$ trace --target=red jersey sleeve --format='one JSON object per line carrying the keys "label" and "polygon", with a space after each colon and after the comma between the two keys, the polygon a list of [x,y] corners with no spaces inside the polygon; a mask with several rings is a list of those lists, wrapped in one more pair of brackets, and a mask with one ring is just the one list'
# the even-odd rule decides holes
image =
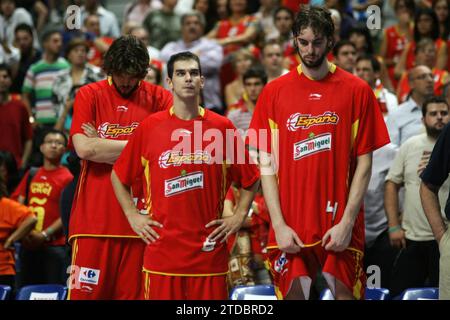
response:
{"label": "red jersey sleeve", "polygon": [[265,87],[258,99],[252,118],[249,129],[247,133],[246,142],[249,146],[268,153],[271,153],[272,137],[273,130],[277,129],[276,123],[274,119],[272,111],[273,109],[273,101],[271,97],[269,88]]}
{"label": "red jersey sleeve", "polygon": [[160,90],[159,98],[158,101],[160,102],[158,111],[162,111],[170,108],[173,104],[173,97],[171,93],[167,90],[158,86],[158,87]]}
{"label": "red jersey sleeve", "polygon": [[371,152],[389,143],[390,141],[385,122],[379,107],[378,107],[376,98],[370,87],[365,86],[360,90],[360,94],[355,98],[360,101],[355,101],[361,111],[356,113],[357,117],[353,122],[353,127],[357,128],[355,140],[355,151],[358,156]]}
{"label": "red jersey sleeve", "polygon": [[142,158],[144,144],[143,135],[148,128],[143,122],[136,130],[129,140],[126,146],[117,160],[114,165],[113,169],[121,182],[126,185],[131,187],[135,181],[137,177],[141,177],[144,169],[143,156]]}
{"label": "red jersey sleeve", "polygon": [[90,87],[85,86],[80,88],[76,95],[74,102],[73,111],[73,118],[71,127],[70,131],[70,135],[72,136],[78,133],[85,134],[81,127],[83,123],[93,123],[95,119],[94,118],[93,103],[91,89]]}
{"label": "red jersey sleeve", "polygon": [[[234,156],[230,159],[233,159],[231,166],[231,180],[237,183],[243,188],[247,188],[253,185],[259,178],[259,170],[257,166],[251,162],[250,156],[242,138],[238,131],[231,122],[231,121],[227,119],[229,123],[227,127],[235,132],[233,136]],[[240,156],[243,151],[244,154]]]}

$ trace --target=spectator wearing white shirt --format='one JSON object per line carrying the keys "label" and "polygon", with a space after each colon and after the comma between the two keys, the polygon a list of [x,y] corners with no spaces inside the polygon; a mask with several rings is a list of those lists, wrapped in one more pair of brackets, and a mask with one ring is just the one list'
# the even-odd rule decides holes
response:
{"label": "spectator wearing white shirt", "polygon": [[114,13],[105,9],[104,7],[100,5],[99,0],[85,0],[85,4],[81,8],[81,21],[85,21],[86,17],[92,14],[98,15],[100,20],[100,35],[114,38],[118,38],[120,35],[120,31],[118,22],[116,17]]}
{"label": "spectator wearing white shirt", "polygon": [[161,51],[161,60],[167,63],[171,55],[184,51],[190,51],[198,56],[200,60],[203,75],[208,79],[205,83],[203,90],[203,102],[206,108],[211,109],[217,112],[222,112],[222,100],[220,86],[219,72],[223,58],[223,49],[216,41],[208,39],[204,36],[205,18],[199,11],[192,11],[185,14],[181,17],[182,33],[182,39],[177,41],[170,42],[165,45]]}

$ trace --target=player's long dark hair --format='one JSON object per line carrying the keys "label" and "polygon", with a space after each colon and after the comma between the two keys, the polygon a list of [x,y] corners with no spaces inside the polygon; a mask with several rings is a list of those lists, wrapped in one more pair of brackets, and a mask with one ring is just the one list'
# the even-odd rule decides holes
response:
{"label": "player's long dark hair", "polygon": [[297,37],[304,28],[310,27],[315,34],[322,35],[331,41],[333,41],[334,37],[334,24],[331,17],[331,13],[325,8],[319,7],[311,7],[306,5],[302,5],[298,13],[295,18],[292,28],[293,37]]}
{"label": "player's long dark hair", "polygon": [[144,44],[135,37],[130,35],[126,35],[119,38],[114,41],[109,49],[106,53],[104,59],[103,68],[107,75],[118,74],[126,74],[135,76],[142,79],[146,76],[149,63],[149,58],[148,51]]}

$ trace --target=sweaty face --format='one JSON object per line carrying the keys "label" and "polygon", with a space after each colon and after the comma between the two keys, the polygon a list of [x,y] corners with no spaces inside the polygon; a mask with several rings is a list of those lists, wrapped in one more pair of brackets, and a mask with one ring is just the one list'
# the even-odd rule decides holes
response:
{"label": "sweaty face", "polygon": [[315,35],[312,29],[308,27],[300,31],[299,35],[295,39],[297,46],[298,53],[302,62],[306,67],[314,69],[319,68],[322,64],[324,62],[325,58],[329,51],[328,42],[326,38],[322,35]]}
{"label": "sweaty face", "polygon": [[122,96],[126,98],[130,96],[137,88],[141,79],[139,78],[134,75],[124,74],[113,74],[112,77],[112,81],[116,89],[119,93]]}
{"label": "sweaty face", "polygon": [[174,97],[176,96],[181,99],[185,99],[196,98],[200,97],[200,92],[203,87],[204,80],[200,73],[198,63],[194,60],[179,60],[174,63],[173,73],[171,81],[169,78],[169,85],[174,93]]}

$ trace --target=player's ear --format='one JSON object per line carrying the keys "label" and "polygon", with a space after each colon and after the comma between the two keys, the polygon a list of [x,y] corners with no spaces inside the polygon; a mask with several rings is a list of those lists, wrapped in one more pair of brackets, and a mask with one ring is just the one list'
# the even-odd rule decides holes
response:
{"label": "player's ear", "polygon": [[166,82],[171,90],[172,92],[173,90],[173,83],[171,79],[169,78],[171,77],[166,77]]}
{"label": "player's ear", "polygon": [[200,79],[200,85],[203,90],[205,80],[204,76],[201,76]]}

